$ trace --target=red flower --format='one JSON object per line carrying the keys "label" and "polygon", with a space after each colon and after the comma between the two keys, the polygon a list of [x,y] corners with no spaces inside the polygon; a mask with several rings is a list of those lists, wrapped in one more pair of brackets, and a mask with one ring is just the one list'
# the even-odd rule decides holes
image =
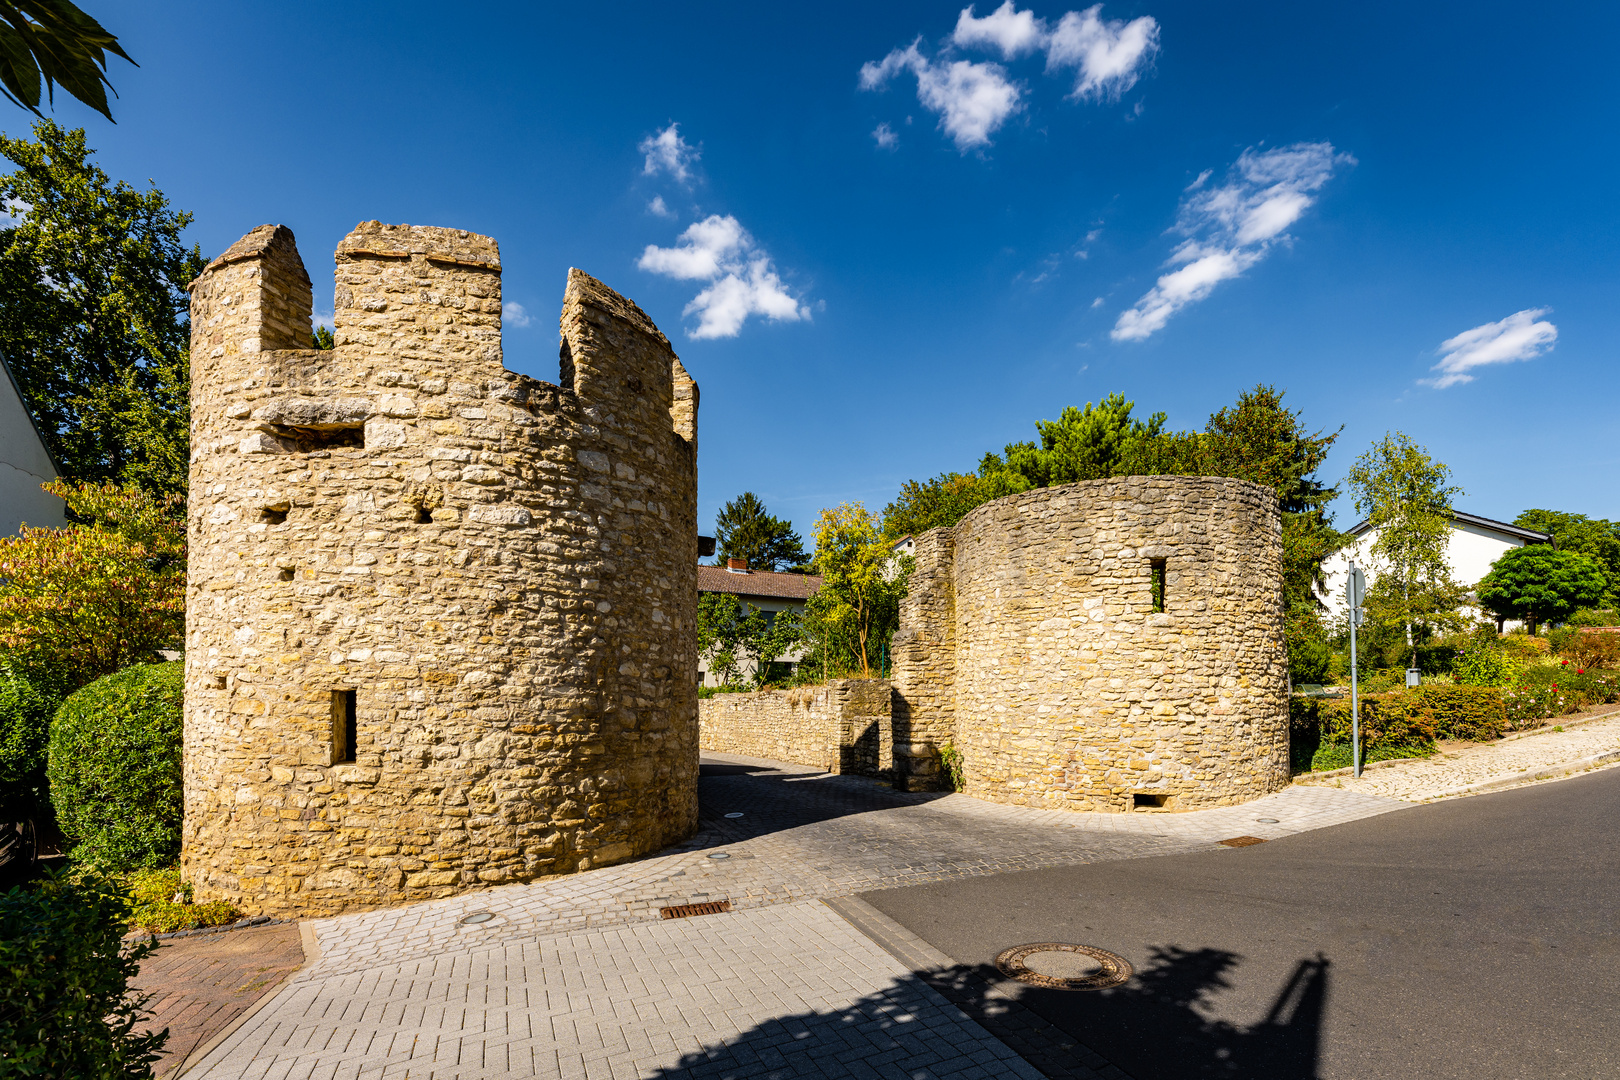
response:
{"label": "red flower", "polygon": [[1577,668],[1577,674],[1583,675],[1585,674],[1584,669]]}
{"label": "red flower", "polygon": [[1562,666],[1567,666],[1569,662],[1566,658],[1565,660],[1562,661]]}

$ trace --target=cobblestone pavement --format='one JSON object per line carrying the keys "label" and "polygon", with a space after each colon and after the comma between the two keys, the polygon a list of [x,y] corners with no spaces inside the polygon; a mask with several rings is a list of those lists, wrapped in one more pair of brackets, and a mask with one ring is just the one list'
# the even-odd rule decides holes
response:
{"label": "cobblestone pavement", "polygon": [[154,1071],[160,1077],[169,1075],[191,1055],[305,962],[298,926],[294,923],[165,940],[143,963],[133,985],[139,992],[152,995],[148,1007],[153,1014],[141,1026],[143,1030],[169,1029],[170,1035]]}
{"label": "cobblestone pavement", "polygon": [[1578,768],[1601,767],[1603,755],[1620,752],[1620,711],[1557,731],[1551,726],[1488,744],[1477,744],[1448,749],[1428,760],[1400,763],[1364,771],[1360,779],[1348,776],[1304,782],[1311,785],[1325,785],[1341,790],[1415,802],[1425,802],[1473,794],[1488,784],[1490,789],[1562,777],[1562,772],[1543,777],[1535,774],[1578,762]]}
{"label": "cobblestone pavement", "polygon": [[[701,832],[689,842],[651,858],[566,877],[312,923],[321,956],[189,1075],[223,1077],[472,1076],[731,1076],[956,1075],[980,1050],[935,1059],[894,1033],[907,1023],[948,1030],[960,1047],[1010,1053],[817,900],[962,877],[1210,849],[1219,840],[1247,834],[1267,839],[1398,809],[1401,802],[1365,793],[1297,786],[1243,805],[1191,813],[1079,814],[986,804],[960,795],[904,795],[867,780],[730,755],[704,754]],[[848,1062],[824,1049],[785,1065],[775,1057],[840,1041],[856,1049],[855,1059],[893,1063],[896,1070],[840,1071]],[[729,899],[731,913],[662,922],[659,907]],[[475,911],[495,916],[475,926],[460,921]],[[1017,1075],[998,1063],[991,1074]]]}

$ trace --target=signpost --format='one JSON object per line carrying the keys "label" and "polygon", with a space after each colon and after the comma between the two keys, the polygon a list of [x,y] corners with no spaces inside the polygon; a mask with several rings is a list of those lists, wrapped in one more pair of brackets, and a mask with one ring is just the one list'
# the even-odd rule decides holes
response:
{"label": "signpost", "polygon": [[1352,761],[1355,778],[1362,776],[1362,765],[1359,734],[1359,711],[1356,631],[1364,618],[1365,577],[1362,570],[1350,561],[1346,584],[1346,597],[1349,615],[1351,679],[1352,685]]}

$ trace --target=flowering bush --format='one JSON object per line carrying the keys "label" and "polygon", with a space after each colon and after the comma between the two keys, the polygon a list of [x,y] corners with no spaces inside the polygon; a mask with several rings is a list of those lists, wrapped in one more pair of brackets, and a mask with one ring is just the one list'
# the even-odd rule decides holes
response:
{"label": "flowering bush", "polygon": [[1592,705],[1620,699],[1620,671],[1589,671],[1574,664],[1530,664],[1519,671],[1514,684],[1503,691],[1509,723],[1516,728],[1535,727],[1543,720],[1579,711]]}
{"label": "flowering bush", "polygon": [[157,649],[180,640],[184,622],[185,542],[184,506],[178,496],[157,496],[132,487],[73,485],[58,481],[44,487],[66,500],[73,523],[61,529],[24,527],[20,536],[0,538],[0,647],[37,679],[58,684],[50,688],[61,694],[136,663],[153,660]]}

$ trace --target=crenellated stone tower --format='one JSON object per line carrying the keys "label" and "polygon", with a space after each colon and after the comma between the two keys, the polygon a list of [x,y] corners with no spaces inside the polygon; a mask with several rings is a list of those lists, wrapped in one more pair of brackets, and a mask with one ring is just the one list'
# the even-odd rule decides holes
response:
{"label": "crenellated stone tower", "polygon": [[495,241],[466,231],[364,222],[337,249],[334,351],[311,350],[311,283],[286,227],[258,227],[212,263],[192,286],[192,394],[183,869],[202,899],[227,898],[251,914],[321,915],[602,866],[668,845],[696,829],[696,390],[666,338],[637,306],[576,269],[569,272],[561,321],[560,386],[508,372],[502,364],[500,259]]}

